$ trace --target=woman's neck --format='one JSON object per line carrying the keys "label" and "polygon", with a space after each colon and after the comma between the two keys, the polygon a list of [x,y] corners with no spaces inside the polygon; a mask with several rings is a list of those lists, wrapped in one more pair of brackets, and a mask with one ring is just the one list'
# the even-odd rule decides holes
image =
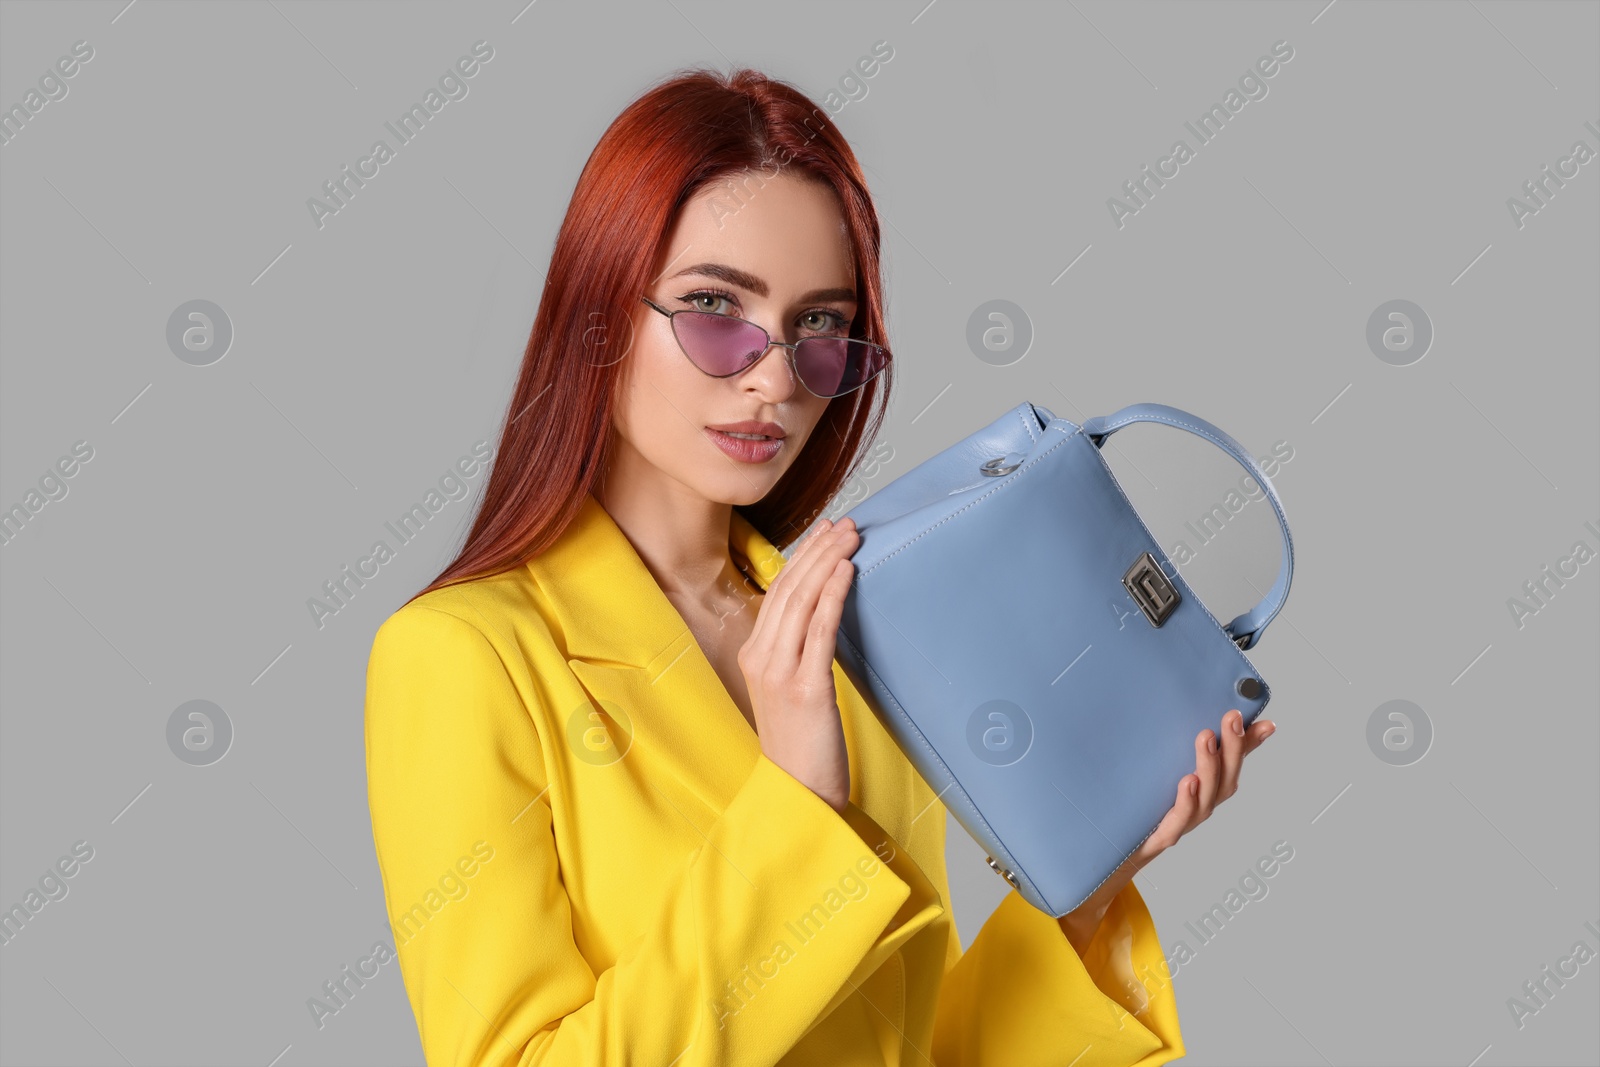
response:
{"label": "woman's neck", "polygon": [[729,541],[732,505],[670,492],[620,492],[613,488],[598,487],[592,494],[621,530],[663,591],[670,597],[714,611],[723,609],[730,588],[749,596],[754,592],[731,554]]}

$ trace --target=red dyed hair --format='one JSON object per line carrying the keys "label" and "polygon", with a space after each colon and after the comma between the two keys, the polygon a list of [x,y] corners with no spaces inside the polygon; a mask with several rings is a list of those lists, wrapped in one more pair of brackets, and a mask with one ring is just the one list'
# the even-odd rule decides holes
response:
{"label": "red dyed hair", "polygon": [[[821,181],[835,190],[851,240],[859,305],[850,335],[887,345],[882,310],[879,221],[856,157],[825,111],[792,86],[747,68],[727,75],[699,68],[680,72],[654,85],[619,114],[599,140],[579,177],[552,252],[550,267],[483,496],[464,544],[454,559],[418,596],[436,588],[513,569],[546,550],[564,531],[607,462],[613,404],[623,360],[605,356],[606,332],[596,324],[631,322],[679,208],[701,188],[731,173],[754,185],[783,171]],[[794,541],[852,476],[882,424],[893,374],[893,362],[866,386],[830,402],[800,455],[764,499],[737,510],[780,550]]]}

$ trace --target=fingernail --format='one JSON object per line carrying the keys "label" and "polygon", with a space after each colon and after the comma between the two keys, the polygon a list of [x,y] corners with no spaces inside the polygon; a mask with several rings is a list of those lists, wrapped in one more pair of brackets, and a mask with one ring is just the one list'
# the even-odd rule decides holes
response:
{"label": "fingernail", "polygon": [[1209,752],[1214,753],[1217,751],[1217,738],[1215,734],[1212,734],[1207,741],[1207,747]]}
{"label": "fingernail", "polygon": [[833,525],[831,520],[823,519],[819,524],[819,532],[826,531]]}
{"label": "fingernail", "polygon": [[1191,778],[1189,784],[1189,792],[1191,796],[1197,796],[1198,788],[1198,777],[1194,778]]}
{"label": "fingernail", "polygon": [[1235,717],[1232,722],[1232,729],[1235,734],[1242,736],[1244,732],[1242,720],[1242,713],[1235,711]]}

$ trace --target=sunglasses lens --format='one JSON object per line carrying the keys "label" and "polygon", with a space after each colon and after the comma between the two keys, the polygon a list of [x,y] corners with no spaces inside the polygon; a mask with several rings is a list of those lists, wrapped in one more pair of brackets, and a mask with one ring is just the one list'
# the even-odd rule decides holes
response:
{"label": "sunglasses lens", "polygon": [[[747,320],[724,314],[683,311],[672,315],[673,331],[686,355],[705,373],[719,377],[729,377],[749,367],[765,353],[770,340],[762,328]],[[833,397],[848,393],[875,377],[887,364],[888,352],[879,346],[861,340],[833,337],[813,337],[802,340],[795,351],[795,366],[804,385],[818,396]]]}
{"label": "sunglasses lens", "polygon": [[887,351],[881,347],[862,340],[830,337],[814,337],[802,340],[795,352],[795,364],[800,377],[807,387],[819,396],[830,397],[842,395],[860,387],[879,373],[887,363]]}
{"label": "sunglasses lens", "polygon": [[729,315],[688,311],[675,314],[672,319],[675,334],[686,355],[706,373],[720,377],[729,376],[747,367],[761,355],[768,342],[767,335],[760,327],[746,320]]}

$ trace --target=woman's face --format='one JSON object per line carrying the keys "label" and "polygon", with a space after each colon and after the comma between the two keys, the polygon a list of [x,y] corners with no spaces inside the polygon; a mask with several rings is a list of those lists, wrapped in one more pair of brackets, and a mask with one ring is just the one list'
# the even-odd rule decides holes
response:
{"label": "woman's face", "polygon": [[[715,378],[699,370],[681,350],[668,317],[638,302],[614,422],[613,457],[605,480],[608,495],[649,481],[669,495],[743,506],[763,499],[799,455],[830,401],[812,394],[794,375],[787,350],[772,346],[755,365],[728,378]],[[814,335],[848,336],[858,307],[849,239],[835,194],[827,185],[783,174],[771,180],[752,173],[744,181],[708,185],[683,205],[645,295],[670,311],[691,310],[736,316],[763,326],[774,341],[792,342]],[[749,422],[774,424],[777,429],[755,430],[782,440],[732,443],[711,428]]]}

